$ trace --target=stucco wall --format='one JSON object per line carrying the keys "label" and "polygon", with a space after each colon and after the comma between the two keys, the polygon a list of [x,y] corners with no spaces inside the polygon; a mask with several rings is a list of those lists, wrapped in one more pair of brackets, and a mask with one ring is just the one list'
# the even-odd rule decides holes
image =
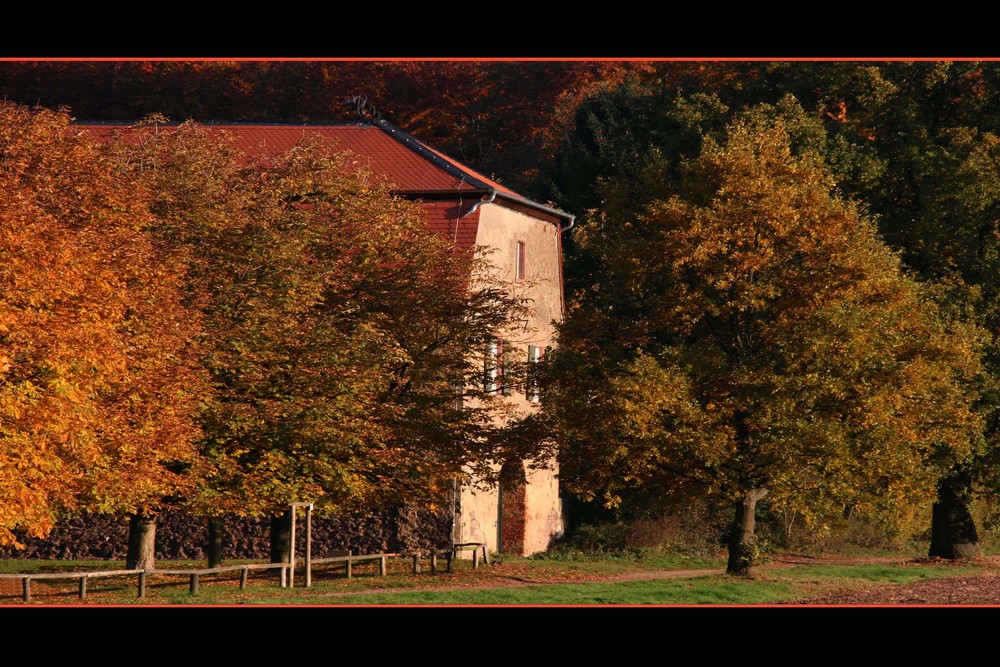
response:
{"label": "stucco wall", "polygon": [[[496,551],[498,546],[498,494],[496,489],[478,489],[469,483],[462,487],[460,502],[460,515],[456,523],[458,528],[455,541],[459,543],[474,542],[485,542],[490,553]],[[471,553],[463,553],[462,557],[471,557]]]}
{"label": "stucco wall", "polygon": [[[501,277],[516,293],[530,298],[531,312],[526,329],[509,332],[506,336],[516,348],[518,361],[527,360],[528,344],[551,349],[553,344],[554,322],[561,321],[563,304],[559,227],[551,222],[544,221],[494,203],[481,207],[477,245],[496,249],[487,256]],[[553,459],[545,470],[525,470],[526,484],[524,503],[524,555],[546,550],[554,537],[562,534],[563,522],[558,487],[557,466]],[[500,527],[498,493],[497,489],[483,490],[466,485],[461,492],[461,514],[457,523],[456,540],[462,542],[485,542],[490,550],[497,550]],[[508,397],[522,412],[537,409],[521,387]],[[525,274],[523,282],[516,279],[517,247],[518,241],[525,243]]]}
{"label": "stucco wall", "polygon": [[[533,314],[529,322],[529,328],[534,329],[531,342],[545,346],[552,345],[553,322],[562,320],[562,300],[561,267],[559,229],[556,225],[495,204],[490,204],[480,208],[480,220],[477,237],[477,245],[497,249],[487,256],[500,272],[500,277],[511,284],[516,291],[532,299]],[[525,242],[526,256],[526,274],[524,283],[515,281],[516,245],[519,240]]]}
{"label": "stucco wall", "polygon": [[526,506],[526,523],[524,541],[524,555],[546,550],[554,538],[562,535],[564,527],[561,502],[558,485],[558,467],[554,460],[549,462],[549,469],[527,471]]}

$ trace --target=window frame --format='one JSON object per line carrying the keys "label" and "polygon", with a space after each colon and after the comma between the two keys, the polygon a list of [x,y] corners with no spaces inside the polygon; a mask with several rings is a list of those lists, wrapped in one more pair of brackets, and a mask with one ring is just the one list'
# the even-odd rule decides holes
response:
{"label": "window frame", "polygon": [[539,376],[539,366],[544,360],[547,346],[539,346],[528,344],[528,358],[526,370],[525,389],[525,397],[531,404],[537,404],[541,402],[542,396],[542,389]]}
{"label": "window frame", "polygon": [[500,359],[500,349],[501,343],[500,339],[494,338],[486,340],[484,352],[484,357],[483,392],[486,394],[493,394],[497,393],[499,386],[500,371],[498,367]]}
{"label": "window frame", "polygon": [[515,244],[514,273],[515,281],[520,282],[526,280],[526,242],[523,240],[517,240]]}

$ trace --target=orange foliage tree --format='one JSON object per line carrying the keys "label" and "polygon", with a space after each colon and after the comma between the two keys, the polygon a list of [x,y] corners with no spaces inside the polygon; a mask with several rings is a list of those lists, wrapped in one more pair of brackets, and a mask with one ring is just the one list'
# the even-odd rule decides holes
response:
{"label": "orange foliage tree", "polygon": [[145,232],[152,220],[142,198],[120,180],[94,147],[70,128],[68,115],[4,104],[0,106],[0,544],[16,543],[15,530],[42,537],[63,512],[81,510],[136,513],[157,511],[164,499],[185,492],[192,485],[187,470],[198,456],[194,443],[200,432],[194,420],[195,405],[204,387],[192,344],[199,316],[181,303],[182,256],[161,251]]}

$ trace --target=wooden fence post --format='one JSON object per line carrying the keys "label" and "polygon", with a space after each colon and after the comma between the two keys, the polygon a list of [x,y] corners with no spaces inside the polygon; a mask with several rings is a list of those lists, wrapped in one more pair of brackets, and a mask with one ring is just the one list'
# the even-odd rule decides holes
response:
{"label": "wooden fence post", "polygon": [[22,579],[23,591],[23,598],[24,602],[30,602],[30,577],[25,577]]}
{"label": "wooden fence post", "polygon": [[437,573],[437,553],[436,549],[432,549],[431,552],[430,561],[431,569],[431,573]]}
{"label": "wooden fence post", "polygon": [[190,594],[197,594],[199,589],[199,573],[192,573],[191,577],[190,586]]}
{"label": "wooden fence post", "polygon": [[477,570],[479,563],[479,552],[478,548],[474,548],[473,551],[473,568]]}
{"label": "wooden fence post", "polygon": [[83,601],[86,597],[87,581],[87,575],[81,575],[79,582],[79,599]]}
{"label": "wooden fence post", "polygon": [[246,587],[248,576],[248,568],[244,567],[241,569],[240,584],[240,590],[244,590]]}
{"label": "wooden fence post", "polygon": [[420,552],[418,549],[413,555],[413,573],[416,574],[420,573]]}
{"label": "wooden fence post", "polygon": [[453,561],[455,554],[453,549],[446,552],[446,558],[447,572],[453,572]]}
{"label": "wooden fence post", "polygon": [[145,570],[141,570],[138,575],[138,598],[145,598],[146,578],[146,574]]}
{"label": "wooden fence post", "polygon": [[386,576],[387,570],[387,558],[383,555],[380,559],[380,576]]}
{"label": "wooden fence post", "polygon": [[289,512],[291,516],[289,559],[290,564],[288,586],[294,588],[294,584],[296,560],[296,514],[297,514],[294,502],[289,508]]}
{"label": "wooden fence post", "polygon": [[306,506],[306,542],[305,565],[305,587],[310,589],[312,582],[312,575],[311,577],[312,559],[311,553],[312,545],[312,512],[313,506],[311,503]]}

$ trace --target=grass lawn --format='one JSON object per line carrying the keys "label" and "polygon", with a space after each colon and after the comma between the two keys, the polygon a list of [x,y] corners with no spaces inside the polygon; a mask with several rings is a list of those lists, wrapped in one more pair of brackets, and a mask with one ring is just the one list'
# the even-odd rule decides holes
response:
{"label": "grass lawn", "polygon": [[518,588],[438,591],[429,590],[400,593],[357,594],[342,596],[329,602],[343,604],[456,604],[467,605],[490,604],[649,604],[672,605],[705,604],[756,604],[781,601],[872,583],[909,583],[917,580],[974,574],[979,568],[947,566],[897,566],[877,565],[831,566],[807,565],[761,571],[749,578],[737,578],[721,575],[656,580],[537,585]]}
{"label": "grass lawn", "polygon": [[[786,600],[878,583],[902,583],[985,572],[987,565],[958,566],[934,564],[782,565],[757,568],[750,578],[735,578],[716,573],[724,568],[723,560],[677,554],[635,554],[615,557],[572,554],[563,557],[509,558],[474,570],[468,561],[458,561],[453,572],[430,573],[426,563],[420,574],[413,574],[410,561],[392,561],[386,577],[378,576],[377,564],[356,564],[352,580],[347,580],[341,567],[328,567],[314,571],[312,588],[304,590],[302,574],[298,575],[295,588],[279,588],[276,574],[252,576],[245,590],[239,590],[237,574],[202,576],[198,594],[189,593],[189,578],[182,576],[152,575],[147,578],[145,598],[137,599],[137,576],[89,580],[86,600],[78,600],[78,584],[70,581],[33,581],[31,604],[64,605],[382,605],[752,605]],[[68,561],[0,561],[0,573],[111,569],[122,568],[122,562]],[[0,605],[23,605],[19,580],[6,580],[0,591]],[[161,561],[158,568],[201,568],[205,563]],[[666,571],[684,570],[685,576],[670,578]]]}

